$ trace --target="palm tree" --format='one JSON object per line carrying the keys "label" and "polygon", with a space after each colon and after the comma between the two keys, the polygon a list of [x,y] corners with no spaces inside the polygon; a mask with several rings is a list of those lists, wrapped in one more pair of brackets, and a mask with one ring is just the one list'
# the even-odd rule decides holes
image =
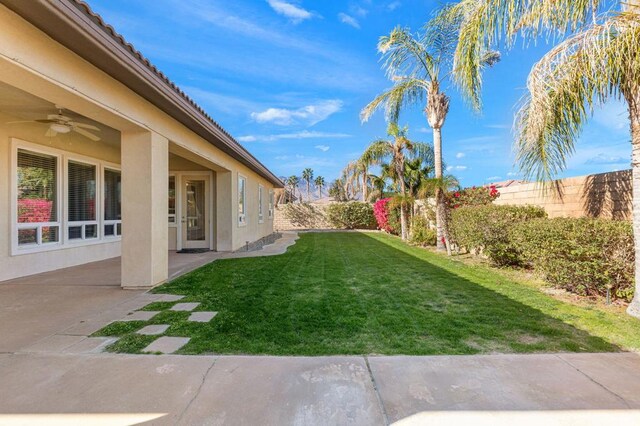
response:
{"label": "palm tree", "polygon": [[406,186],[404,178],[406,157],[419,158],[426,162],[433,162],[433,149],[430,145],[419,142],[413,142],[407,138],[407,128],[401,128],[393,122],[388,125],[388,134],[392,140],[375,140],[363,153],[362,158],[369,164],[379,164],[386,160],[394,171],[395,183],[399,186],[401,201],[401,236],[404,241],[408,238],[408,232],[406,212],[406,203],[407,195]]}
{"label": "palm tree", "polygon": [[302,177],[305,182],[306,180],[307,190],[307,197],[309,202],[311,201],[310,188],[311,181],[313,180],[313,176],[314,174],[312,169],[310,168],[305,168],[302,173]]}
{"label": "palm tree", "polygon": [[525,176],[543,182],[548,182],[566,167],[566,159],[575,151],[575,144],[583,124],[593,115],[594,107],[612,99],[626,102],[630,119],[633,185],[633,225],[635,244],[635,295],[626,312],[640,319],[640,48],[640,0],[623,0],[612,2],[597,0],[464,0],[455,5],[446,7],[435,20],[458,24],[459,41],[454,56],[454,79],[470,98],[480,99],[482,65],[473,53],[491,48],[503,39],[509,47],[517,34],[534,37],[543,32],[550,34],[570,34],[549,51],[531,70],[527,83],[528,91],[516,115],[515,126],[517,160]]}
{"label": "palm tree", "polygon": [[369,185],[368,178],[368,171],[370,164],[362,157],[357,160],[349,162],[343,171],[343,175],[345,179],[354,190],[356,194],[358,190],[362,190],[362,201],[366,202],[368,198],[368,189]]}
{"label": "palm tree", "polygon": [[[448,113],[450,99],[441,89],[441,83],[448,76],[446,67],[455,48],[456,34],[456,23],[440,20],[438,25],[431,25],[423,35],[413,35],[406,29],[397,27],[387,36],[380,37],[377,50],[384,56],[387,75],[395,82],[391,88],[379,95],[361,111],[361,120],[366,122],[377,109],[384,107],[388,121],[397,122],[401,111],[404,107],[421,102],[426,99],[425,112],[428,124],[433,130],[433,144],[435,156],[435,178],[443,178],[442,153],[442,136],[441,131]],[[442,251],[445,247],[442,237],[445,233],[446,209],[442,191],[436,190],[436,199],[437,247]],[[485,55],[485,64],[492,64],[500,57],[494,53]]]}
{"label": "palm tree", "polygon": [[290,188],[290,202],[294,203],[293,202],[295,198],[296,189],[299,183],[299,179],[297,176],[293,175],[287,179],[287,182]]}
{"label": "palm tree", "polygon": [[322,190],[325,185],[325,181],[324,177],[320,176],[317,176],[315,179],[314,183],[316,187],[318,190],[318,194],[319,198],[322,198]]}

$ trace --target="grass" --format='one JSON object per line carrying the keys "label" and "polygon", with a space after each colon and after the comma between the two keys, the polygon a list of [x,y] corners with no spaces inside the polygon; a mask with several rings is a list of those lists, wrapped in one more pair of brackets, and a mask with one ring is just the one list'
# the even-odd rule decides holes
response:
{"label": "grass", "polygon": [[191,337],[191,341],[179,352],[186,354],[224,353],[231,354],[316,355],[347,354],[400,354],[413,355],[552,352],[598,352],[640,348],[640,323],[619,310],[577,304],[555,298],[543,292],[533,283],[483,265],[470,265],[424,249],[408,246],[397,238],[379,233],[306,233],[282,256],[219,260],[158,288],[157,292],[187,295],[181,302],[202,302],[197,310],[218,311],[217,317],[207,324],[187,322],[189,313],[166,311],[173,303],[156,303],[144,309],[164,310],[149,322],[114,323],[96,334],[122,337],[108,350],[137,353],[154,338],[134,334],[136,330],[147,324],[171,324],[165,335]]}

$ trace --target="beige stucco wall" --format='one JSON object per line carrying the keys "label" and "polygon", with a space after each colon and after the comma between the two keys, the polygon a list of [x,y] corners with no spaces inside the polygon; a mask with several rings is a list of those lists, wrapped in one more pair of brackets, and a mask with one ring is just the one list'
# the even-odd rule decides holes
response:
{"label": "beige stucco wall", "polygon": [[[504,205],[536,205],[544,208],[550,217],[594,217],[624,219],[631,220],[632,204],[631,170],[622,171],[560,179],[545,191],[538,184],[532,183],[516,185],[499,189],[500,197],[494,201],[495,204]],[[559,188],[561,196],[552,190],[553,186]]]}
{"label": "beige stucco wall", "polygon": [[[273,232],[273,222],[268,217],[268,192],[274,185],[197,135],[119,82],[115,80],[54,41],[5,7],[0,5],[0,81],[8,84],[121,131],[151,131],[167,139],[170,152],[202,167],[216,172],[215,188],[216,198],[215,202],[216,244],[218,250],[237,250],[248,241],[255,241]],[[78,256],[68,250],[47,253],[46,260],[40,263],[8,255],[8,229],[9,195],[7,174],[10,166],[7,129],[0,129],[0,170],[5,174],[0,183],[0,251],[1,279],[25,272],[23,266],[37,264],[39,269],[33,273],[115,256],[119,254],[119,244],[101,244],[90,250],[79,250]],[[247,178],[247,197],[248,213],[246,226],[239,226],[237,219],[238,196],[237,191],[238,173]],[[79,143],[59,147],[71,150],[83,150],[83,154],[94,157],[103,157],[115,163],[120,163],[118,151],[97,149],[92,145]],[[259,183],[264,186],[264,223],[258,224],[257,205]],[[20,137],[32,142],[50,144],[26,128]]]}

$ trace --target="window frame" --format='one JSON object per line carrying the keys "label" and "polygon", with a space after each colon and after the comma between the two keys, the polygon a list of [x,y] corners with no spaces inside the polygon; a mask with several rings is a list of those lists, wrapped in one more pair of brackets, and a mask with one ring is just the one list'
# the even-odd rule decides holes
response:
{"label": "window frame", "polygon": [[[102,205],[99,195],[103,193],[102,170],[101,164],[97,160],[84,158],[71,154],[64,157],[64,199],[63,199],[65,215],[64,220],[64,235],[63,244],[75,245],[82,242],[100,240],[102,235],[101,230],[101,220],[104,216]],[[95,220],[73,221],[69,220],[70,207],[69,202],[69,162],[78,163],[82,165],[87,165],[95,167],[95,202]],[[69,228],[73,227],[81,227],[81,237],[73,239],[69,238]],[[85,231],[87,226],[95,225],[97,229],[95,238],[86,238]]]}
{"label": "window frame", "polygon": [[[178,214],[178,206],[181,201],[179,194],[180,186],[178,182],[181,178],[180,173],[170,172],[168,176],[167,183],[167,190],[169,190],[169,184],[172,177],[174,181],[174,192],[175,190],[174,199],[174,214],[169,213],[169,207],[168,203],[169,199],[169,193],[167,199],[167,218],[168,226],[172,228],[178,228],[178,220],[177,222]],[[173,218],[173,221],[170,219]]]}
{"label": "window frame", "polygon": [[[104,237],[104,171],[107,169],[121,172],[121,166],[106,160],[101,160],[83,155],[26,141],[18,138],[11,138],[11,163],[9,168],[10,178],[10,204],[11,212],[10,217],[11,235],[10,250],[11,256],[23,255],[86,246],[119,242],[122,235]],[[18,224],[17,219],[18,195],[17,191],[18,179],[17,169],[18,161],[18,149],[39,154],[55,157],[57,162],[56,201],[57,205],[56,212],[58,222],[38,223],[39,227],[57,226],[59,230],[58,242],[40,244],[18,245],[18,229],[31,229],[37,227],[32,224]],[[68,164],[69,160],[96,166],[96,221],[68,222]],[[68,230],[69,224],[81,224],[86,223],[97,224],[97,238],[68,240]],[[42,232],[38,230],[38,235]]]}
{"label": "window frame", "polygon": [[260,224],[264,223],[263,200],[263,195],[264,189],[263,185],[259,184],[258,187],[258,223],[261,223]]}
{"label": "window frame", "polygon": [[[238,212],[237,216],[238,226],[243,227],[247,226],[247,222],[248,210],[246,192],[247,194],[247,177],[239,173],[238,172],[237,186],[237,190],[236,192],[238,197],[237,204]],[[242,189],[242,198],[243,212],[240,212],[239,205],[240,207],[240,183],[241,179],[244,183]]]}
{"label": "window frame", "polygon": [[[100,229],[102,233],[102,237],[106,240],[111,240],[120,239],[121,235],[122,219],[116,220],[109,220],[105,219],[106,207],[106,203],[102,200],[105,200],[106,196],[106,180],[105,175],[107,170],[120,173],[121,183],[122,181],[122,170],[118,167],[113,167],[105,164],[101,168],[102,183],[101,200],[103,203],[101,214],[102,222]],[[109,225],[114,225],[114,235],[106,235],[104,228]],[[120,200],[121,206],[121,217],[122,215],[122,196]],[[120,225],[120,232],[118,232],[118,225]]]}
{"label": "window frame", "polygon": [[272,220],[274,216],[275,196],[275,192],[273,188],[269,190],[268,195],[269,199],[268,200],[268,219]]}

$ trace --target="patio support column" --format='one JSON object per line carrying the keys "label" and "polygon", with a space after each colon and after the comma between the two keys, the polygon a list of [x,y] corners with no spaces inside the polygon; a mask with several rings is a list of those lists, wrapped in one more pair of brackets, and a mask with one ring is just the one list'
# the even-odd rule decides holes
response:
{"label": "patio support column", "polygon": [[216,175],[216,227],[217,231],[216,238],[216,247],[217,251],[233,251],[233,233],[237,226],[234,216],[234,205],[233,190],[233,172],[217,172]]}
{"label": "patio support column", "polygon": [[168,235],[167,212],[168,188],[168,140],[159,134],[148,131],[122,132],[121,139],[122,194],[122,242],[121,286],[126,289],[135,289],[150,288],[164,282],[168,277]]}

